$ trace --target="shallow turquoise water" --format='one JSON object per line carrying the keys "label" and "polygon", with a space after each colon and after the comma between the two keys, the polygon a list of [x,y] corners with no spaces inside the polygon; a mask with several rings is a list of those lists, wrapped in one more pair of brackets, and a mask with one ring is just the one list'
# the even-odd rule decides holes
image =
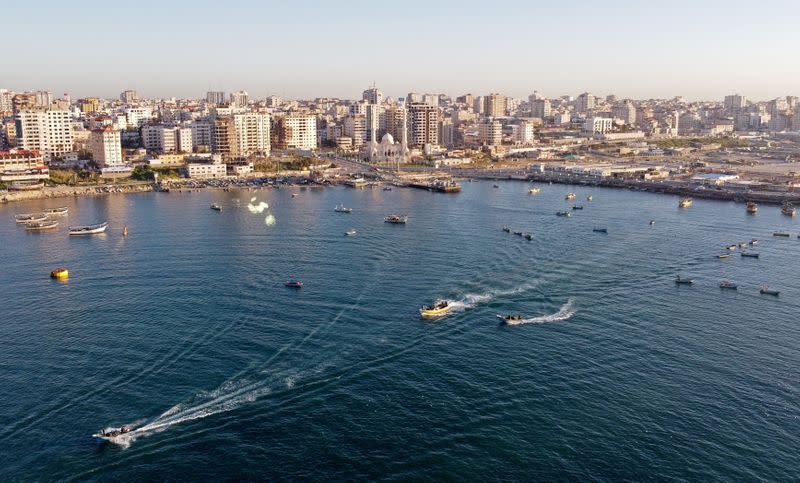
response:
{"label": "shallow turquoise water", "polygon": [[[525,183],[465,183],[462,194],[445,195],[413,190],[301,189],[126,195],[0,205],[2,322],[0,332],[0,479],[13,479],[519,479],[800,479],[800,379],[800,283],[797,279],[800,224],[767,205],[750,217],[741,204],[696,200],[692,209],[678,210],[676,196],[542,184],[542,194],[529,197]],[[31,234],[14,225],[13,213],[69,205],[71,214],[56,233]],[[95,444],[89,436],[102,426],[134,423],[146,428],[129,438],[128,447]],[[416,308],[441,297],[457,301],[458,311],[439,322],[420,321]],[[759,259],[714,259],[726,244],[758,238]],[[107,235],[81,238],[67,237],[65,225],[106,220],[112,225]],[[570,204],[562,198],[571,189],[586,208],[567,220],[553,215]],[[409,213],[409,223],[402,227],[382,223],[386,212]],[[522,313],[527,323],[499,327],[497,314]],[[69,266],[71,279],[62,283],[48,279],[50,269]],[[252,195],[271,206],[260,214],[246,209]],[[502,225],[535,233],[530,242],[501,230]],[[782,291],[778,299],[757,294],[762,282]],[[694,286],[674,286],[676,273],[697,279]],[[295,276],[305,282],[301,290],[286,289],[282,283]],[[738,292],[719,290],[722,278],[739,282]],[[332,212],[338,202],[354,208],[352,215]],[[792,230],[792,239],[772,238],[774,230]],[[221,214],[208,209],[212,201],[224,205]],[[351,226],[359,231],[355,238],[342,235]],[[592,232],[592,227],[608,227],[608,235]]]}

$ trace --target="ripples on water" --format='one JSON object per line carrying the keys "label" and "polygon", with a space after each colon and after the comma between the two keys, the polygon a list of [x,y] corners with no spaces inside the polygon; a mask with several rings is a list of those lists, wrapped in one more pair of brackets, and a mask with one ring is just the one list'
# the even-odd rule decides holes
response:
{"label": "ripples on water", "polygon": [[[798,231],[797,222],[764,205],[756,216],[747,216],[742,205],[699,200],[689,210],[678,210],[673,196],[549,185],[537,196],[527,196],[526,184],[509,182],[493,190],[490,183],[466,183],[462,194],[451,196],[408,190],[289,190],[147,194],[0,206],[4,304],[0,361],[0,477],[21,479],[96,478],[295,478],[512,479],[797,478],[798,398],[797,239],[775,239],[768,235],[779,229]],[[105,236],[75,239],[64,233],[30,234],[13,225],[13,213],[69,203],[71,224],[108,219],[112,225]],[[714,259],[724,245],[759,237],[760,259]],[[132,423],[139,428],[113,445],[96,445],[87,436],[104,426]],[[419,321],[417,307],[440,297],[456,305],[453,315],[435,322]],[[569,189],[596,199],[569,219],[554,217]],[[60,264],[72,270],[68,283],[51,282],[45,275]],[[394,226],[381,222],[387,212],[409,213],[408,226]],[[777,300],[757,294],[762,282],[782,290]],[[696,286],[678,287],[671,281],[677,273],[697,279]],[[499,325],[496,314],[522,314],[517,324]],[[532,241],[499,230],[503,226],[535,234]],[[739,282],[739,291],[719,291],[721,278]],[[295,277],[305,281],[301,290],[286,289],[282,282]],[[332,212],[338,203],[355,208],[351,215]],[[207,209],[213,201],[224,205],[221,214]],[[358,230],[355,237],[342,236],[349,227]],[[601,225],[609,234],[591,232]]]}

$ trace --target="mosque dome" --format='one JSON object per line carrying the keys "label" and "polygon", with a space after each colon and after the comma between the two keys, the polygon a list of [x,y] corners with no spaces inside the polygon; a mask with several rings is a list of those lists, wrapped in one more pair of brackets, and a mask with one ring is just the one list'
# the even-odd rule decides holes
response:
{"label": "mosque dome", "polygon": [[381,143],[384,144],[394,144],[394,141],[393,137],[390,133],[386,133],[381,139]]}

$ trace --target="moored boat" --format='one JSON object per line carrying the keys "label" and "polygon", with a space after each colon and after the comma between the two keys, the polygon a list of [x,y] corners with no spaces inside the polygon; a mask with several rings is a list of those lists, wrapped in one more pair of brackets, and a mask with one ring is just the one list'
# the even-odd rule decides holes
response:
{"label": "moored boat", "polygon": [[607,228],[593,228],[593,232],[602,233],[608,233],[608,232]]}
{"label": "moored boat", "polygon": [[53,216],[60,216],[67,215],[69,210],[68,207],[56,207],[58,208],[53,208],[45,210],[45,214]]}
{"label": "moored boat", "polygon": [[45,221],[47,219],[47,215],[44,213],[31,213],[27,214],[19,214],[15,215],[15,219],[16,223],[28,223]]}
{"label": "moored boat", "polygon": [[65,267],[60,267],[55,269],[50,272],[50,277],[55,279],[64,280],[68,279],[69,275],[69,270]]}
{"label": "moored boat", "polygon": [[540,188],[536,187],[529,189],[528,193],[531,194],[537,194],[541,191]]}
{"label": "moored boat", "polygon": [[689,285],[694,283],[694,280],[690,278],[686,278],[682,277],[678,274],[675,279],[675,283],[678,284],[684,284]]}
{"label": "moored boat", "polygon": [[756,203],[751,201],[747,202],[746,209],[747,213],[754,214],[758,211],[758,207]]}
{"label": "moored boat", "polygon": [[355,236],[357,233],[358,232],[354,229],[350,229],[345,232],[346,237],[347,236]]}
{"label": "moored boat", "polygon": [[581,205],[574,205],[576,206],[572,206],[572,210],[582,210],[585,208]]}
{"label": "moored boat", "polygon": [[687,208],[691,206],[694,200],[690,197],[682,197],[679,202],[679,207],[682,208]]}
{"label": "moored boat", "polygon": [[298,280],[292,280],[285,282],[285,287],[295,288],[301,288],[303,285],[302,281]]}
{"label": "moored boat", "polygon": [[742,257],[755,258],[759,258],[759,254],[758,253],[746,252],[741,252],[740,255]]}
{"label": "moored boat", "polygon": [[781,213],[785,215],[794,217],[796,215],[797,211],[793,204],[789,202],[785,202],[782,206],[781,211]]}
{"label": "moored boat", "polygon": [[108,226],[108,222],[104,222],[92,225],[80,226],[73,226],[69,227],[69,235],[86,235],[97,234],[105,232]]}
{"label": "moored boat", "polygon": [[33,222],[25,224],[25,229],[28,231],[42,231],[54,229],[60,224],[56,221],[41,221],[39,222]]}
{"label": "moored boat", "polygon": [[749,241],[749,244],[751,245],[755,245],[759,242],[758,241],[757,239],[753,239]]}
{"label": "moored boat", "polygon": [[533,235],[530,233],[526,233],[523,237],[530,241],[531,240],[533,239]]}
{"label": "moored boat", "polygon": [[448,314],[452,308],[450,302],[440,299],[430,305],[423,305],[419,310],[420,316],[425,319],[430,319],[442,317]]}
{"label": "moored boat", "polygon": [[776,290],[770,289],[767,285],[763,285],[760,290],[760,294],[775,296],[779,296],[780,292]]}
{"label": "moored boat", "polygon": [[510,229],[508,226],[504,226],[502,230],[507,233],[510,233],[511,230]]}
{"label": "moored boat", "polygon": [[560,211],[556,213],[557,216],[566,217],[571,217],[572,215],[572,213],[568,211]]}
{"label": "moored boat", "polygon": [[336,206],[334,210],[335,212],[344,213],[350,213],[352,212],[352,208],[348,208],[343,205],[344,204],[340,204]]}
{"label": "moored boat", "polygon": [[737,245],[733,244],[732,245],[728,245],[727,244],[726,249],[731,250],[735,250],[737,247]]}
{"label": "moored boat", "polygon": [[790,237],[790,234],[787,232],[773,232],[773,236],[776,237]]}
{"label": "moored boat", "polygon": [[218,211],[222,211],[222,207],[219,205],[215,203],[210,206],[211,211],[212,210]]}
{"label": "moored boat", "polygon": [[719,287],[723,289],[731,289],[735,290],[739,287],[734,283],[730,281],[722,281],[719,283]]}
{"label": "moored boat", "polygon": [[518,236],[522,236],[523,234],[523,232],[521,231],[514,231],[513,234]]}
{"label": "moored boat", "polygon": [[589,202],[593,201],[593,197],[592,195],[588,195],[586,198],[587,201]]}
{"label": "moored boat", "polygon": [[716,258],[721,259],[725,259],[730,258],[731,255],[726,253],[724,254],[720,254],[716,256]]}
{"label": "moored boat", "polygon": [[576,194],[572,192],[568,192],[565,196],[565,200],[573,200],[576,198]]}
{"label": "moored boat", "polygon": [[407,223],[408,217],[407,215],[394,214],[390,214],[385,216],[384,221],[388,223],[397,224],[403,224]]}

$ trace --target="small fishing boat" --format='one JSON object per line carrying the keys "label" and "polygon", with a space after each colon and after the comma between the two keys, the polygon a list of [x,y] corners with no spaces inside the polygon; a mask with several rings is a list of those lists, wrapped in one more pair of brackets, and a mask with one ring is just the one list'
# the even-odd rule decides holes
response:
{"label": "small fishing boat", "polygon": [[68,279],[69,275],[69,270],[65,267],[60,267],[55,269],[50,272],[50,277],[56,279],[63,280]]}
{"label": "small fishing boat", "polygon": [[25,229],[28,231],[42,231],[49,230],[57,228],[59,223],[56,221],[43,221],[39,222],[33,222],[25,224]]}
{"label": "small fishing boat", "polygon": [[292,193],[291,196],[293,198],[297,197],[298,195],[298,193]]}
{"label": "small fishing boat", "polygon": [[737,247],[737,245],[733,244],[732,245],[728,245],[727,244],[726,249],[731,250],[735,250]]}
{"label": "small fishing boat", "polygon": [[793,204],[789,203],[790,202],[785,202],[782,206],[781,213],[785,215],[794,217],[796,215],[797,211]]}
{"label": "small fishing boat", "polygon": [[219,205],[215,203],[210,206],[211,211],[212,210],[218,211],[222,211],[222,207]]}
{"label": "small fishing boat", "polygon": [[533,239],[533,235],[530,233],[526,233],[523,237],[530,241],[531,240]]}
{"label": "small fishing boat", "polygon": [[357,233],[358,232],[354,229],[350,229],[345,232],[345,236],[355,236]]}
{"label": "small fishing boat", "polygon": [[790,237],[790,234],[787,232],[773,232],[773,236],[776,237]]}
{"label": "small fishing boat", "polygon": [[45,210],[44,213],[48,215],[55,216],[62,216],[67,215],[69,210],[68,207],[55,207],[57,208],[53,208]]}
{"label": "small fishing boat", "polygon": [[501,318],[501,323],[506,324],[512,323],[519,322],[523,320],[522,316],[517,314],[513,315],[507,315],[503,316],[498,314],[497,316],[500,320]]}
{"label": "small fishing boat", "polygon": [[759,258],[759,254],[757,253],[745,252],[741,252],[740,255],[742,257],[755,258]]}
{"label": "small fishing boat", "polygon": [[576,198],[576,194],[572,192],[568,192],[565,196],[565,200],[573,200]]}
{"label": "small fishing boat", "polygon": [[123,426],[119,428],[105,428],[100,431],[92,436],[96,441],[101,442],[114,442],[114,439],[123,434],[128,433],[132,430],[127,426]]}
{"label": "small fishing boat", "polygon": [[424,319],[432,319],[442,317],[448,314],[452,307],[448,301],[440,299],[430,305],[423,305],[419,310],[420,316]]}
{"label": "small fishing boat", "polygon": [[47,220],[47,215],[44,213],[32,213],[30,214],[19,214],[15,215],[15,221],[20,224],[25,223],[39,222]]}
{"label": "small fishing boat", "polygon": [[348,208],[343,205],[344,204],[340,204],[336,206],[334,210],[335,212],[344,213],[350,213],[352,212],[352,208]]}
{"label": "small fishing boat", "polygon": [[751,245],[755,245],[759,242],[758,241],[757,239],[754,239],[750,240],[749,244]]}
{"label": "small fishing boat", "polygon": [[755,202],[749,201],[751,202],[747,202],[746,209],[747,213],[751,214],[755,214],[758,210],[758,206]]}
{"label": "small fishing boat", "polygon": [[780,292],[775,290],[769,289],[768,285],[763,285],[760,290],[760,294],[775,296],[779,296]]}
{"label": "small fishing boat", "polygon": [[302,281],[298,280],[292,280],[285,282],[285,287],[295,288],[301,288],[303,285]]}
{"label": "small fishing boat", "polygon": [[513,234],[518,236],[522,236],[523,234],[523,232],[521,231],[514,231]]}
{"label": "small fishing boat", "polygon": [[509,233],[510,233],[511,230],[510,229],[508,226],[504,226],[502,229],[504,232]]}
{"label": "small fishing boat", "polygon": [[537,194],[541,191],[540,188],[536,187],[532,188],[530,188],[528,192],[530,194]]}
{"label": "small fishing boat", "polygon": [[722,281],[719,283],[719,287],[723,289],[728,289],[737,290],[738,286],[734,283],[730,281]]}
{"label": "small fishing boat", "polygon": [[390,186],[384,186],[383,189],[383,191],[392,191],[392,187]]}
{"label": "small fishing boat", "polygon": [[494,183],[493,188],[499,188],[499,185],[495,184]]}
{"label": "small fishing boat", "polygon": [[390,214],[385,216],[384,221],[388,223],[397,224],[403,224],[407,223],[408,217],[407,215],[394,214]]}
{"label": "small fishing boat", "polygon": [[572,213],[568,211],[560,211],[556,213],[557,216],[566,217],[571,217],[572,215]]}
{"label": "small fishing boat", "polygon": [[585,208],[581,205],[574,205],[576,206],[572,206],[572,210],[582,210]]}
{"label": "small fishing boat", "polygon": [[607,228],[593,228],[593,232],[602,233],[608,233],[608,232]]}
{"label": "small fishing boat", "polygon": [[691,206],[694,200],[690,197],[684,197],[679,200],[679,207],[682,208],[687,208]]}
{"label": "small fishing boat", "polygon": [[716,258],[721,259],[726,259],[731,257],[731,255],[726,253],[727,254],[720,254],[716,256]]}
{"label": "small fishing boat", "polygon": [[694,280],[690,278],[684,278],[679,275],[677,275],[675,279],[675,283],[677,284],[681,284],[690,285],[694,283]]}
{"label": "small fishing boat", "polygon": [[108,222],[104,222],[92,225],[80,226],[69,227],[69,235],[87,235],[103,233],[105,232],[108,226]]}
{"label": "small fishing boat", "polygon": [[655,224],[655,221],[654,220],[650,220],[649,222],[649,226],[650,224],[651,226]]}
{"label": "small fishing boat", "polygon": [[590,202],[593,201],[593,197],[592,195],[589,195],[586,197],[586,201]]}

